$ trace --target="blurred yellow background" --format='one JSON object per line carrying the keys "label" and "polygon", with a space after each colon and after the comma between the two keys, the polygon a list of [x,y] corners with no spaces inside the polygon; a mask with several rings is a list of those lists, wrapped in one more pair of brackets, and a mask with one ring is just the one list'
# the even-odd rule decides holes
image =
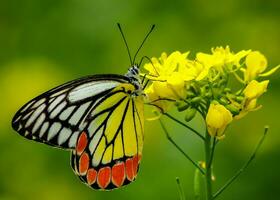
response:
{"label": "blurred yellow background", "polygon": [[[83,185],[73,173],[69,164],[70,153],[26,140],[11,129],[11,119],[15,112],[28,100],[43,92],[69,80],[91,74],[104,73],[124,74],[129,66],[129,60],[116,23],[121,23],[131,49],[135,51],[151,24],[156,24],[156,29],[146,43],[139,56],[158,56],[164,51],[169,53],[176,50],[191,51],[193,58],[197,51],[209,52],[212,46],[228,45],[236,52],[243,49],[259,50],[269,59],[269,66],[273,67],[280,63],[280,2],[273,0],[231,0],[227,1],[217,0],[208,1],[198,0],[180,1],[154,0],[120,1],[82,0],[29,0],[25,1],[15,0],[1,0],[0,5],[0,145],[0,200],[50,199],[101,199],[127,200],[132,199],[179,199],[175,177],[179,176],[188,199],[193,195],[193,178],[194,168],[166,139],[157,121],[146,122],[144,152],[139,174],[136,182],[122,189],[109,192],[94,191]],[[263,125],[270,125],[269,134],[255,161],[249,168],[220,198],[229,200],[242,199],[266,200],[279,198],[280,181],[280,129],[279,116],[280,84],[279,73],[272,76],[268,91],[259,102],[264,105],[261,110],[251,113],[246,117],[230,126],[225,140],[219,143],[214,163],[216,179],[214,185],[217,190],[246,161],[263,131]],[[180,126],[164,119],[172,133],[172,137],[196,160],[203,160],[203,144]],[[204,130],[200,120],[196,118],[190,125],[199,130]]]}

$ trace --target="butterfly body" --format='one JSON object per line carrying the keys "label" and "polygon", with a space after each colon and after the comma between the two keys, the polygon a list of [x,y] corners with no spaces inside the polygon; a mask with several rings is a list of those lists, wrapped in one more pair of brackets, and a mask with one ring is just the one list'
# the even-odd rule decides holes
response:
{"label": "butterfly body", "polygon": [[12,121],[12,127],[21,135],[28,139],[71,151],[71,165],[76,175],[87,185],[95,189],[107,190],[118,188],[131,182],[136,178],[142,154],[144,134],[143,130],[144,122],[143,110],[144,100],[142,85],[140,82],[138,66],[132,66],[124,76],[118,75],[95,75],[71,81],[48,91],[30,101],[21,108],[15,115]]}

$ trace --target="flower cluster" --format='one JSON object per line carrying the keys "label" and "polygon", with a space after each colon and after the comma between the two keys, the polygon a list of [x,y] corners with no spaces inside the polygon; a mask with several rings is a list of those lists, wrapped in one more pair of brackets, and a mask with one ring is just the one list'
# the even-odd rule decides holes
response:
{"label": "flower cluster", "polygon": [[[180,112],[185,112],[185,120],[190,121],[199,112],[204,118],[206,122],[208,133],[212,136],[220,139],[224,137],[224,131],[229,124],[234,120],[244,117],[248,112],[256,110],[262,106],[257,103],[258,98],[266,91],[270,80],[263,79],[275,72],[280,66],[267,71],[267,61],[264,55],[257,51],[245,50],[233,53],[228,46],[224,48],[222,47],[213,48],[210,54],[200,52],[196,54],[195,59],[188,59],[189,52],[183,53],[177,51],[170,54],[162,53],[159,58],[152,58],[150,62],[143,66],[148,72],[145,76],[152,82],[145,90],[150,103],[160,109],[163,113],[168,111],[174,104]],[[234,80],[239,84],[237,85]]]}

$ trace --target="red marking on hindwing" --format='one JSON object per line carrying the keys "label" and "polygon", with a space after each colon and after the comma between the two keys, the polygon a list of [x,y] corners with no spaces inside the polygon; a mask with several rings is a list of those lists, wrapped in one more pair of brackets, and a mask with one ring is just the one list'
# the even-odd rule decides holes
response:
{"label": "red marking on hindwing", "polygon": [[87,172],[87,181],[89,185],[93,185],[91,184],[95,183],[97,176],[97,171],[93,169],[89,169]]}
{"label": "red marking on hindwing", "polygon": [[138,166],[140,162],[140,158],[141,160],[140,156],[136,155],[137,156],[134,156],[132,160],[133,160],[133,174],[134,178],[136,178],[138,170]]}
{"label": "red marking on hindwing", "polygon": [[126,172],[126,176],[129,181],[132,181],[134,177],[133,176],[133,160],[129,158],[129,159],[126,160],[125,164]]}
{"label": "red marking on hindwing", "polygon": [[105,168],[101,168],[98,173],[97,182],[100,188],[103,189],[104,189],[109,185],[111,176],[111,168],[109,167],[103,167]]}
{"label": "red marking on hindwing", "polygon": [[112,168],[112,182],[115,186],[120,187],[122,186],[125,179],[125,164],[122,162],[115,164]]}
{"label": "red marking on hindwing", "polygon": [[79,160],[79,171],[80,175],[85,175],[88,169],[89,165],[89,157],[87,153],[85,151],[81,156]]}
{"label": "red marking on hindwing", "polygon": [[87,141],[87,136],[86,132],[82,132],[80,136],[79,137],[77,144],[76,149],[78,155],[81,155],[82,153],[85,149],[87,145],[88,139]]}

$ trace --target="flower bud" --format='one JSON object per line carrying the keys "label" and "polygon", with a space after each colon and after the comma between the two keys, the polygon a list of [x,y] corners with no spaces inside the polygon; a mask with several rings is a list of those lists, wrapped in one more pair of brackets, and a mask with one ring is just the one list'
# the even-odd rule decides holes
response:
{"label": "flower bud", "polygon": [[240,103],[243,102],[244,98],[243,96],[236,96],[235,100]]}
{"label": "flower bud", "polygon": [[240,109],[234,105],[233,104],[230,104],[225,106],[233,115],[238,115],[240,113]]}
{"label": "flower bud", "polygon": [[193,97],[195,98],[191,99],[191,103],[198,103],[203,99],[199,96],[197,97]]}
{"label": "flower bud", "polygon": [[209,106],[208,112],[206,118],[207,129],[209,134],[214,137],[216,137],[219,139],[223,138],[224,136],[224,132],[226,128],[232,121],[232,116],[231,112],[222,105],[218,104],[211,103],[210,108]]}
{"label": "flower bud", "polygon": [[177,110],[180,112],[184,111],[189,108],[190,105],[187,103],[184,102],[182,103],[181,104],[177,106]]}
{"label": "flower bud", "polygon": [[192,120],[195,116],[197,111],[195,108],[190,107],[186,110],[185,115],[185,120],[188,122]]}
{"label": "flower bud", "polygon": [[219,99],[219,102],[224,105],[228,105],[229,103],[229,102],[226,98],[222,97]]}
{"label": "flower bud", "polygon": [[231,92],[231,89],[229,88],[225,88],[224,91],[226,93]]}

